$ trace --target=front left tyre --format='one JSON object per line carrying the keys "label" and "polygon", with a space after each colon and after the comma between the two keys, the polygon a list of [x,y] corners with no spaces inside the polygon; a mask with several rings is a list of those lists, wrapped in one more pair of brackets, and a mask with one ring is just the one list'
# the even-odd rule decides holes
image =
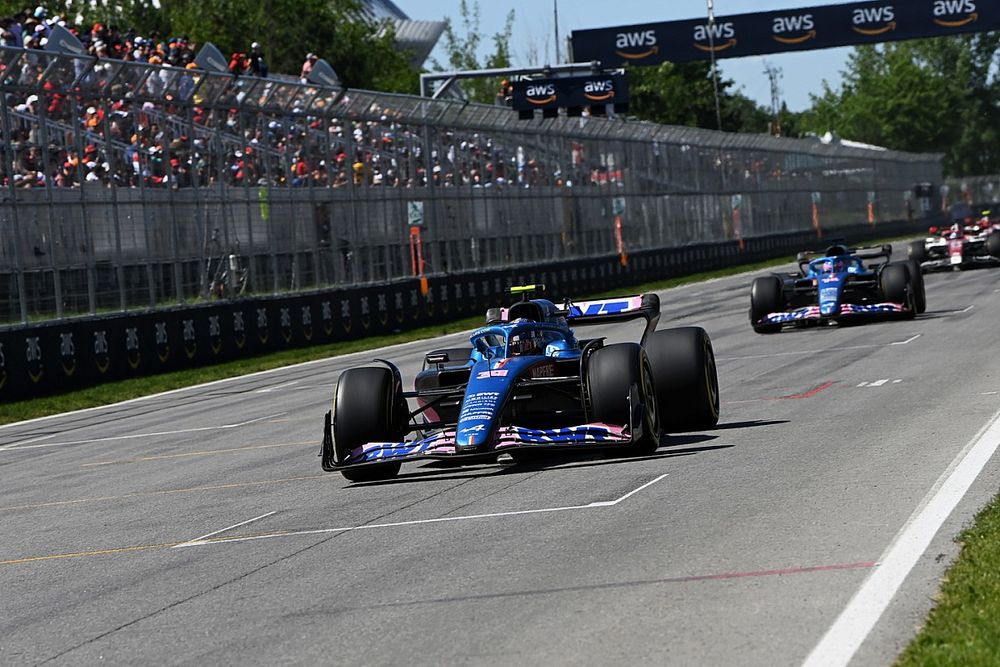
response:
{"label": "front left tyre", "polygon": [[[361,367],[345,370],[340,376],[335,393],[333,419],[334,460],[339,463],[345,461],[356,447],[372,442],[402,442],[407,432],[408,410],[404,399],[391,371],[387,368],[375,367]],[[389,479],[397,475],[401,466],[399,461],[343,468],[340,473],[351,482],[365,482]]]}
{"label": "front left tyre", "polygon": [[782,282],[777,276],[763,276],[755,279],[751,286],[751,299],[750,318],[754,331],[761,334],[776,333],[781,330],[781,324],[760,323],[769,314],[784,310]]}

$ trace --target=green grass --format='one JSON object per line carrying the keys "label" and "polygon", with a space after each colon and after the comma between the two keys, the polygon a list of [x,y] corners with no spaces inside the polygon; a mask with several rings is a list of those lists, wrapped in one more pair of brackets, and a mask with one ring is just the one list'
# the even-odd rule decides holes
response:
{"label": "green grass", "polygon": [[948,572],[933,609],[920,633],[897,660],[897,667],[936,666],[992,666],[1000,664],[1000,496],[978,514],[972,526],[962,533],[959,540],[963,545],[960,555]]}
{"label": "green grass", "polygon": [[[244,360],[109,383],[56,395],[0,405],[0,425],[76,410],[99,406],[179,388],[318,359],[326,358],[416,340],[431,338],[474,328],[483,322],[480,316],[395,334],[279,352]],[[590,296],[602,296],[620,294],[626,291],[636,293],[659,290],[749,271],[761,270],[794,261],[794,256],[780,258],[648,283],[628,288],[619,288]],[[910,237],[900,237],[872,242],[874,245]]]}

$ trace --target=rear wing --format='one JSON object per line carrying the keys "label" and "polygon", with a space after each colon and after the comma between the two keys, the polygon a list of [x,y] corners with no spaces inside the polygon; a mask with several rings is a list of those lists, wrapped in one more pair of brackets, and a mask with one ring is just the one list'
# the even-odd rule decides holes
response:
{"label": "rear wing", "polygon": [[646,319],[646,327],[644,336],[656,328],[660,315],[660,302],[657,294],[640,294],[642,295],[626,296],[573,302],[567,298],[562,306],[569,325],[600,324],[638,319]]}

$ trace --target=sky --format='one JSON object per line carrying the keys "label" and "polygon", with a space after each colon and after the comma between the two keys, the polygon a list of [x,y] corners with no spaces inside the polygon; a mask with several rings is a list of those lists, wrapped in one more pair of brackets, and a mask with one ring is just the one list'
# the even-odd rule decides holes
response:
{"label": "sky", "polygon": [[[764,72],[766,60],[783,72],[779,83],[783,100],[792,111],[800,111],[811,106],[809,94],[821,94],[824,79],[834,88],[838,87],[850,47],[784,54],[720,60],[720,71],[724,77],[734,80],[738,89],[761,105],[770,106],[770,84]],[[560,40],[564,46],[566,37],[573,30],[652,22],[688,19],[706,16],[705,0],[662,0],[658,2],[643,0],[554,0],[558,2]],[[515,17],[512,47],[516,66],[528,66],[553,62],[554,27],[553,0],[480,0],[482,32],[490,36],[502,28],[507,13],[513,8]],[[846,0],[715,0],[715,16],[832,4],[846,4]],[[459,0],[395,0],[396,4],[413,19],[438,20],[450,16],[456,27],[460,25]],[[542,61],[532,58],[532,54],[538,54]],[[439,49],[438,59],[444,61]]]}

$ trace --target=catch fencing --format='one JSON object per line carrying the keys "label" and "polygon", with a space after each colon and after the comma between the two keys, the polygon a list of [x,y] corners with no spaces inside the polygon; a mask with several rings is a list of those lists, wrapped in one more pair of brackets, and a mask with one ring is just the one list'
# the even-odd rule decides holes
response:
{"label": "catch fencing", "polygon": [[266,296],[618,254],[733,240],[810,230],[834,236],[838,227],[918,216],[908,195],[916,182],[941,183],[940,157],[749,134],[731,134],[593,116],[521,120],[507,108],[372,92],[0,47],[0,184],[0,325],[200,303],[256,295]]}
{"label": "catch fencing", "polygon": [[996,203],[1000,202],[1000,175],[977,176],[956,178],[948,178],[942,191],[942,202],[943,206],[962,201],[975,205]]}

